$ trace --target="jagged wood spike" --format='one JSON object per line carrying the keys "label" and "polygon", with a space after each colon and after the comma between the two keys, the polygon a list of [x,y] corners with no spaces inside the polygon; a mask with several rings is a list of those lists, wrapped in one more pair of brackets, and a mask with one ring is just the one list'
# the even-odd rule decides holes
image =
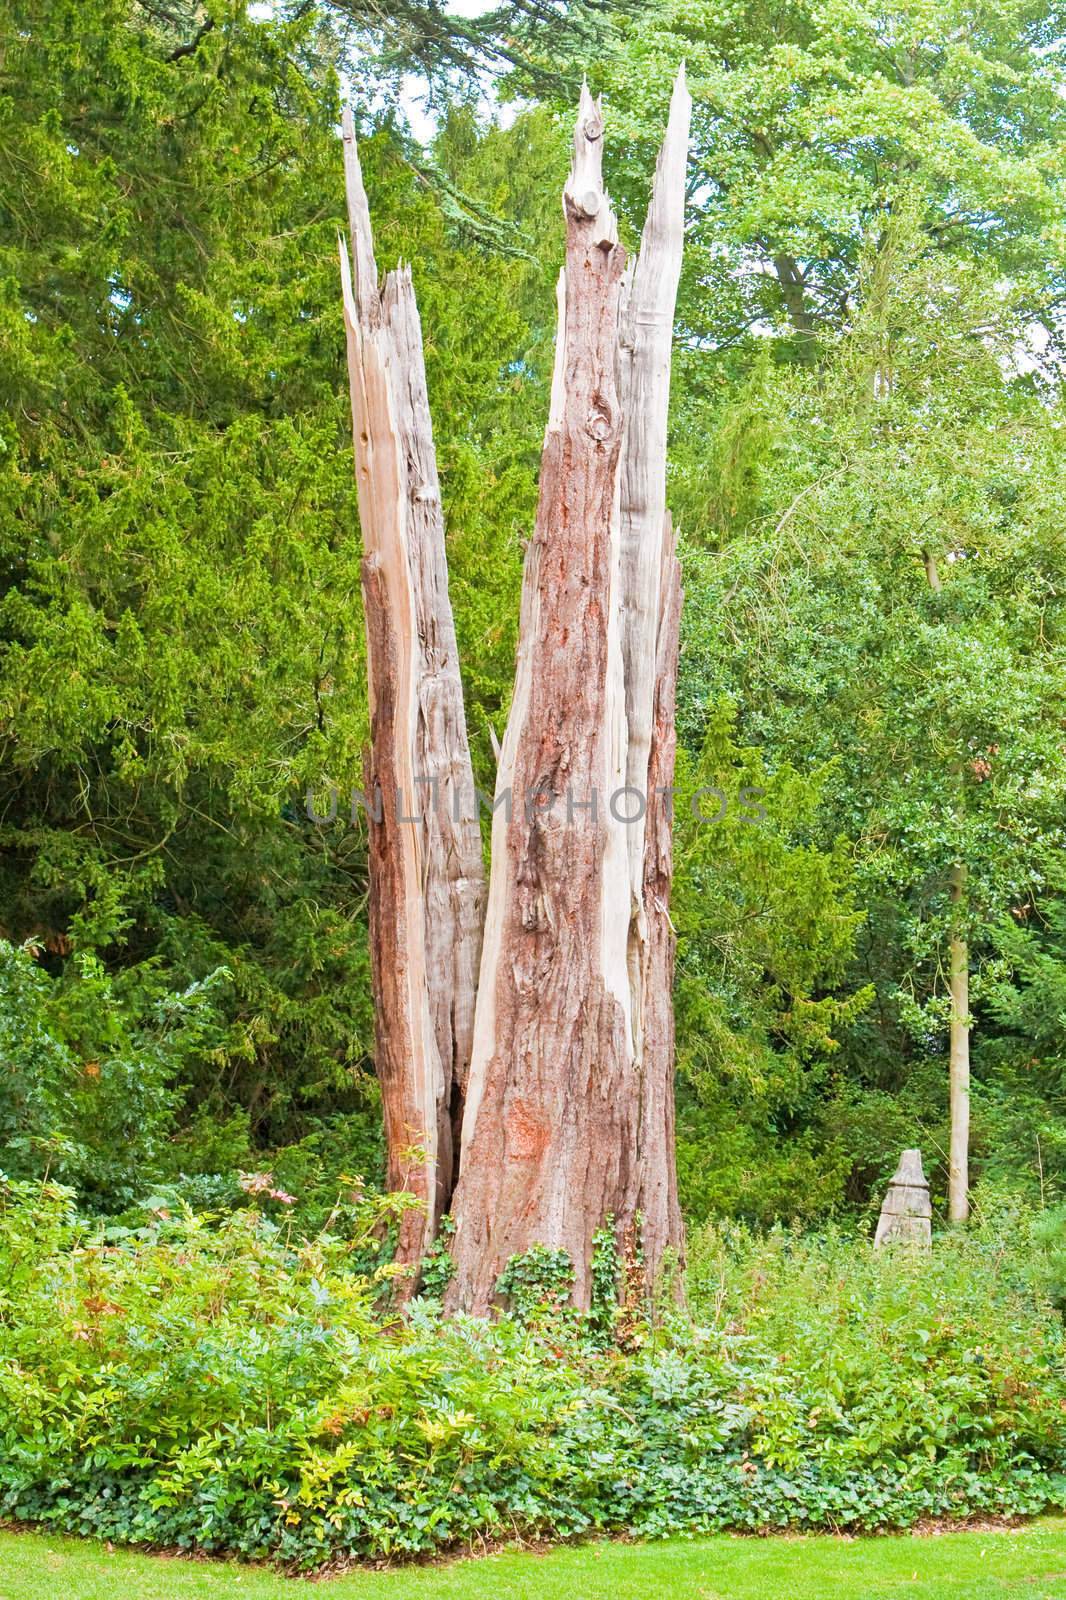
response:
{"label": "jagged wood spike", "polygon": [[342,110],[342,134],[346,195],[353,269],[350,275],[357,314],[356,322],[365,329],[376,327],[380,322],[380,303],[369,208],[362,176],[352,114],[349,106]]}
{"label": "jagged wood spike", "polygon": [[620,478],[622,652],[624,661],[627,737],[626,786],[647,797],[645,811],[628,827],[629,925],[628,955],[634,1054],[642,1101],[639,1160],[642,1175],[637,1207],[643,1217],[644,1254],[649,1276],[654,1277],[666,1248],[682,1249],[683,1227],[677,1200],[673,1127],[674,1040],[671,995],[675,941],[668,913],[672,858],[664,789],[673,784],[674,704],[681,595],[672,528],[666,509],[667,427],[674,317],[684,241],[685,188],[691,103],[683,65],[677,75],[638,256],[629,280],[621,322],[621,390],[625,419]]}
{"label": "jagged wood spike", "polygon": [[453,619],[448,592],[444,526],[426,386],[421,330],[409,267],[388,274],[379,292],[370,220],[350,113],[345,113],[343,129],[347,202],[355,278],[342,242],[341,270],[359,507],[365,554],[362,570],[370,690],[371,744],[367,757],[366,790],[377,799],[381,818],[370,822],[370,935],[375,1006],[376,1064],[382,1091],[390,1188],[410,1190],[425,1204],[401,1218],[397,1260],[417,1263],[454,1186],[455,1142],[469,1065],[484,889],[479,830]]}
{"label": "jagged wood spike", "polygon": [[[660,154],[639,252],[631,275],[621,324],[621,390],[625,421],[621,468],[621,572],[628,737],[627,782],[643,790],[649,761],[655,685],[656,643],[660,617],[659,592],[665,529],[667,424],[675,305],[684,241],[685,180],[691,102],[682,67],[675,82],[665,138]],[[635,903],[639,899],[643,870],[644,826],[639,821],[630,831],[630,879]]]}
{"label": "jagged wood spike", "polygon": [[[607,799],[625,771],[625,710],[618,614],[618,466],[623,425],[617,388],[619,298],[624,257],[601,181],[603,115],[584,88],[578,113],[572,169],[564,191],[567,238],[563,307],[534,533],[526,554],[515,691],[498,770],[497,797],[513,790],[512,818],[497,810],[460,1179],[454,1201],[456,1270],[447,1303],[479,1313],[487,1310],[506,1261],[538,1241],[568,1252],[576,1267],[576,1304],[589,1304],[592,1234],[631,1194],[639,1100],[632,1065],[625,950],[629,895],[624,832],[607,814]],[[598,813],[567,811],[567,793],[580,804],[598,798]]]}

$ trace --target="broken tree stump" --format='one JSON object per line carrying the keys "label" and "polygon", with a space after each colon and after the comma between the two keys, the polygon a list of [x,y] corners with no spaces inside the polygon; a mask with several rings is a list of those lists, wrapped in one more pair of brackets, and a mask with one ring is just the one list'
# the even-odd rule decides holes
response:
{"label": "broken tree stump", "polygon": [[874,1247],[879,1248],[888,1243],[904,1242],[926,1248],[931,1245],[931,1206],[928,1184],[923,1171],[920,1149],[904,1149],[898,1167],[889,1184],[875,1233]]}
{"label": "broken tree stump", "polygon": [[487,1313],[506,1262],[536,1245],[567,1252],[574,1264],[574,1304],[589,1306],[596,1232],[611,1224],[619,1252],[648,1289],[667,1253],[684,1245],[674,1158],[670,806],[681,577],[666,500],[666,437],[674,311],[683,247],[690,96],[679,72],[639,253],[629,272],[602,177],[603,108],[582,88],[571,173],[563,193],[567,262],[558,288],[559,328],[536,522],[526,557],[514,697],[498,761],[484,949],[479,828],[447,803],[474,791],[447,582],[443,527],[418,318],[409,269],[379,280],[351,117],[345,115],[344,140],[352,262],[342,244],[341,263],[360,516],[371,716],[367,793],[376,804],[369,840],[370,928],[378,1074],[382,1088],[390,1189],[408,1190],[424,1202],[402,1218],[396,1260],[416,1264],[449,1202],[455,1226],[448,1308]]}
{"label": "broken tree stump", "polygon": [[666,428],[674,306],[681,260],[690,99],[681,73],[676,86],[639,257],[630,274],[602,179],[603,109],[583,87],[564,202],[566,262],[559,288],[559,327],[536,522],[525,565],[515,690],[498,766],[495,810],[488,901],[458,1185],[453,1202],[455,1271],[445,1305],[479,1315],[488,1312],[507,1262],[538,1244],[566,1252],[574,1264],[574,1304],[589,1306],[594,1235],[611,1219],[622,1256],[640,1236],[648,1278],[683,1240],[674,1166],[672,977],[674,948],[668,908],[671,865],[667,800],[672,778],[680,579],[666,507]]}
{"label": "broken tree stump", "polygon": [[421,330],[410,269],[401,265],[380,283],[351,113],[344,111],[343,128],[351,260],[341,240],[341,270],[360,522],[365,554],[362,567],[371,715],[371,744],[366,763],[366,789],[371,816],[369,841],[370,937],[375,1008],[376,1068],[382,1091],[389,1189],[411,1192],[424,1204],[401,1214],[396,1261],[417,1264],[451,1200],[471,1050],[484,895],[480,830],[471,808],[474,786],[447,572],[444,523],[427,392]]}

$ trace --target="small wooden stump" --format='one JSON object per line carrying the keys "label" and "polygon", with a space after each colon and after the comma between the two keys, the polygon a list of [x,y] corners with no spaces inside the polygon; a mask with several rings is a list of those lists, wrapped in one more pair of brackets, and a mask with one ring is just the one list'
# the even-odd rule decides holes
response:
{"label": "small wooden stump", "polygon": [[920,1149],[904,1149],[897,1170],[890,1182],[883,1204],[874,1239],[874,1247],[879,1248],[888,1243],[902,1242],[929,1249],[931,1242],[931,1205],[928,1186],[923,1170]]}

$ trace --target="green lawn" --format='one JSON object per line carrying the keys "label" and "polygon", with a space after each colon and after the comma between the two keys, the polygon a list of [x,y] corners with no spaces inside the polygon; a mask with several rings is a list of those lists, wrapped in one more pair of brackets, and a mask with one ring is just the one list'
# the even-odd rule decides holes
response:
{"label": "green lawn", "polygon": [[0,1600],[198,1600],[294,1600],[301,1592],[342,1600],[582,1600],[653,1600],[659,1595],[706,1600],[862,1600],[898,1595],[927,1600],[999,1600],[1012,1594],[1032,1600],[1066,1596],[1066,1518],[1048,1518],[1017,1531],[973,1532],[924,1537],[904,1536],[849,1541],[824,1537],[759,1539],[726,1537],[645,1545],[603,1543],[559,1550],[545,1556],[517,1552],[437,1566],[351,1574],[310,1590],[264,1569],[228,1563],[175,1560],[108,1551],[94,1542],[0,1532]]}

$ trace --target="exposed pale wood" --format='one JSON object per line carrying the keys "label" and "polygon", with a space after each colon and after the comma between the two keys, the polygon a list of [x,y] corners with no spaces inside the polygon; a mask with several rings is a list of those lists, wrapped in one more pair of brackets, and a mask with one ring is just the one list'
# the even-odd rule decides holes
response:
{"label": "exposed pale wood", "polygon": [[954,926],[949,948],[951,1009],[950,1016],[949,1064],[950,1133],[948,1190],[949,1216],[953,1222],[965,1222],[969,1215],[968,1153],[969,1148],[970,1097],[969,1028],[969,959],[967,942],[960,932],[960,913],[965,891],[966,874],[963,866],[956,863],[951,872],[951,897]]}
{"label": "exposed pale wood", "polygon": [[[624,257],[601,179],[603,120],[599,107],[583,88],[564,208],[568,227],[563,311],[535,526],[526,559],[515,695],[503,745],[497,792],[513,787],[512,821],[497,813],[461,1172],[455,1200],[453,1305],[484,1313],[507,1260],[539,1241],[568,1251],[576,1266],[575,1300],[587,1306],[592,1234],[632,1191],[639,1106],[632,1060],[625,951],[629,893],[625,840],[606,807],[617,775],[625,772],[624,697],[617,600],[619,562],[618,471],[622,422],[617,386],[619,298]],[[567,810],[568,792],[578,804],[598,798],[597,812]],[[607,911],[613,893],[622,916]]]}
{"label": "exposed pale wood", "polygon": [[671,996],[675,944],[668,911],[672,865],[669,822],[660,790],[673,782],[674,742],[673,711],[681,588],[666,505],[667,428],[675,305],[683,252],[685,185],[691,104],[682,67],[677,76],[638,256],[628,281],[620,325],[620,387],[625,421],[620,474],[620,585],[626,721],[626,787],[646,799],[645,811],[627,826],[630,900],[627,951],[634,1056],[641,1096],[639,1206],[646,1267],[653,1277],[667,1246],[680,1251],[684,1233],[677,1203],[673,1127],[673,1018]]}
{"label": "exposed pale wood", "polygon": [[874,1239],[875,1249],[887,1243],[904,1242],[928,1247],[931,1241],[931,1206],[928,1187],[923,1170],[920,1150],[904,1149],[898,1168],[890,1182],[883,1204]]}
{"label": "exposed pale wood", "polygon": [[[677,84],[639,260],[623,290],[624,257],[602,185],[603,116],[586,89],[582,90],[571,171],[564,193],[568,254],[559,282],[559,327],[536,526],[526,557],[514,699],[499,761],[497,795],[513,793],[512,819],[497,811],[460,1180],[456,1195],[452,1305],[483,1313],[507,1259],[539,1242],[568,1252],[575,1263],[575,1302],[587,1306],[592,1235],[611,1215],[624,1250],[640,1213],[649,1268],[682,1239],[673,1150],[673,935],[668,910],[671,865],[669,804],[651,791],[672,784],[680,579],[665,507],[665,448],[672,327],[681,252],[689,102],[682,73]],[[548,803],[528,811],[523,802],[539,791]],[[625,821],[650,800],[647,820]],[[610,803],[627,786],[635,795]]]}
{"label": "exposed pale wood", "polygon": [[408,267],[389,273],[379,291],[369,216],[350,114],[345,112],[343,134],[354,282],[342,243],[341,264],[360,519],[364,543],[363,582],[370,684],[371,746],[367,761],[367,792],[381,791],[381,821],[370,823],[370,924],[378,1073],[382,1089],[390,1187],[410,1190],[425,1202],[425,1211],[404,1214],[397,1259],[416,1261],[454,1185],[453,1148],[469,1066],[482,917],[483,879],[479,831],[470,801],[474,789],[453,620],[448,593],[444,527],[427,395],[420,323]]}
{"label": "exposed pale wood", "polygon": [[[442,523],[417,315],[408,271],[391,274],[379,294],[367,206],[349,119],[344,130],[355,283],[343,262],[371,680],[372,742],[366,783],[381,790],[381,818],[371,835],[371,917],[378,1046],[392,1181],[425,1198],[426,1218],[405,1220],[399,1258],[415,1259],[450,1190],[456,1105],[465,1089],[451,1303],[484,1312],[507,1260],[539,1241],[567,1251],[576,1265],[575,1301],[587,1305],[593,1233],[612,1215],[624,1249],[640,1214],[649,1268],[682,1239],[673,1158],[673,1063],[670,808],[660,792],[672,783],[680,580],[665,503],[665,449],[673,311],[680,263],[689,100],[680,74],[639,257],[623,291],[624,256],[602,182],[603,113],[583,88],[565,201],[568,261],[559,281],[559,330],[535,532],[527,552],[514,700],[498,761],[496,813],[486,929],[475,1013],[472,1005],[482,889],[476,823],[454,824],[451,794],[474,794],[447,587]],[[610,801],[628,787],[621,815]]]}
{"label": "exposed pale wood", "polygon": [[[638,1185],[635,1210],[640,1214],[644,1265],[647,1282],[653,1284],[668,1248],[681,1260],[684,1246],[684,1230],[677,1189],[674,1110],[675,1040],[672,996],[676,940],[669,913],[672,872],[672,808],[668,794],[673,785],[676,743],[675,702],[682,592],[680,566],[675,553],[671,521],[668,512],[664,516],[653,716],[647,780],[648,806],[644,842],[642,896],[642,927],[636,976],[642,1031],[639,1053],[634,1051],[639,1084],[641,1113],[638,1134]],[[636,1039],[637,1005],[634,1006],[634,1035]]]}
{"label": "exposed pale wood", "polygon": [[[644,792],[651,750],[666,503],[667,425],[675,303],[683,250],[685,181],[691,103],[682,67],[674,87],[667,130],[659,159],[639,252],[629,282],[620,328],[620,389],[625,419],[620,494],[622,635],[626,688],[627,746],[626,783]],[[639,905],[644,871],[644,818],[629,827],[630,884],[634,906]]]}

